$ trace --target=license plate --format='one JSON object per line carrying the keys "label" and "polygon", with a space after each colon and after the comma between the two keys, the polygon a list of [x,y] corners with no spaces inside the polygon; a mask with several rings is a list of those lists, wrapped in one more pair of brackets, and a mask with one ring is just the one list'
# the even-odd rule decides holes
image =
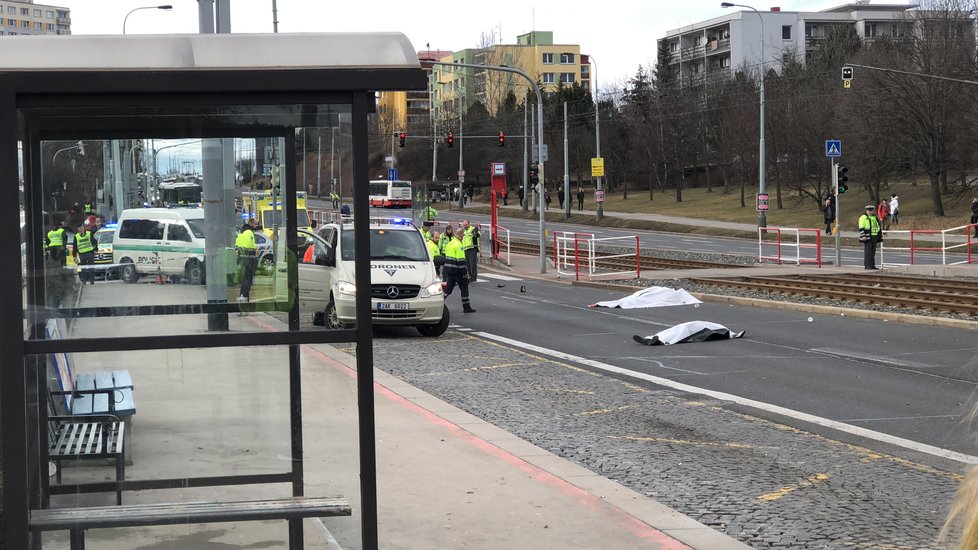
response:
{"label": "license plate", "polygon": [[378,310],[409,310],[409,303],[398,302],[386,303],[388,302],[381,302],[376,305]]}

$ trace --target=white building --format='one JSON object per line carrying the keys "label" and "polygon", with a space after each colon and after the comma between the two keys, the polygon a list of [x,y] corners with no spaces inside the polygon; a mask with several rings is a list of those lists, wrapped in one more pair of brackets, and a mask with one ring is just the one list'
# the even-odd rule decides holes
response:
{"label": "white building", "polygon": [[[775,8],[757,13],[751,10],[731,12],[719,17],[669,31],[666,37],[658,40],[659,46],[668,48],[670,65],[676,65],[682,82],[693,83],[700,81],[708,75],[727,74],[745,67],[755,70],[763,58],[769,69],[780,70],[780,63],[784,53],[793,51],[801,62],[823,45],[834,25],[852,25],[857,35],[867,41],[886,35],[905,36],[913,24],[906,11],[918,7],[911,4],[871,4],[865,0],[818,12],[789,12]],[[764,52],[760,51],[763,34]]]}

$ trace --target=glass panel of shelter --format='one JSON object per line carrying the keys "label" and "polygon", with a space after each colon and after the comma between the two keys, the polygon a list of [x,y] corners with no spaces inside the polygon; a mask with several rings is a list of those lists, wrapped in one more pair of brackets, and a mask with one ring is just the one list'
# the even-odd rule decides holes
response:
{"label": "glass panel of shelter", "polygon": [[[21,217],[23,271],[28,275],[25,308],[29,317],[58,315],[85,318],[65,339],[109,333],[119,336],[141,335],[140,321],[121,318],[141,315],[157,336],[206,332],[208,314],[228,314],[230,330],[267,331],[272,329],[238,313],[264,313],[283,322],[296,299],[300,304],[300,330],[320,330],[328,303],[323,276],[302,277],[303,258],[315,265],[315,255],[305,253],[316,238],[317,225],[342,221],[341,209],[349,210],[352,197],[352,144],[349,105],[296,105],[253,108],[234,104],[220,113],[199,116],[241,125],[310,121],[315,125],[285,128],[279,137],[246,137],[229,131],[220,138],[204,137],[199,128],[188,128],[184,133],[143,134],[123,139],[38,139],[30,166],[39,174],[40,190],[21,204],[25,210],[30,202],[41,224],[34,234],[26,227],[27,215]],[[284,198],[287,179],[296,183],[294,224],[301,233],[294,249],[289,249],[286,229],[291,221]],[[181,323],[152,323],[157,316],[180,314]],[[254,245],[238,239],[244,229],[253,229]],[[297,288],[289,290],[289,272],[299,272]],[[158,116],[157,108],[147,108],[146,117]],[[343,198],[332,202],[332,192]]]}

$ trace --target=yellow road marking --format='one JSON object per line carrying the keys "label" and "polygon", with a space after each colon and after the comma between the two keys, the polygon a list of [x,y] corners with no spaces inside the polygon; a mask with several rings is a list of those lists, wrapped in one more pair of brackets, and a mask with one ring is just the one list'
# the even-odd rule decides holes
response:
{"label": "yellow road marking", "polygon": [[791,493],[804,488],[811,487],[818,483],[826,480],[830,478],[830,474],[824,473],[820,473],[808,477],[803,481],[793,486],[786,486],[776,491],[758,496],[757,499],[768,502],[777,500]]}
{"label": "yellow road marking", "polygon": [[596,415],[601,414],[605,414],[619,411],[631,408],[631,406],[624,406],[616,407],[612,408],[600,409],[579,413],[579,416]]}

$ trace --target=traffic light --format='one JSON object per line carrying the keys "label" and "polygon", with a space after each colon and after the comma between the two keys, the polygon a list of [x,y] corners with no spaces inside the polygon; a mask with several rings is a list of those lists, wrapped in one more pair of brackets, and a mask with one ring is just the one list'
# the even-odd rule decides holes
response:
{"label": "traffic light", "polygon": [[504,147],[505,145],[505,136],[504,132],[499,132],[499,138],[498,146],[500,147]]}
{"label": "traffic light", "polygon": [[851,81],[853,78],[853,67],[849,66],[844,66],[842,69],[842,81]]}
{"label": "traffic light", "polygon": [[271,174],[270,183],[272,188],[277,188],[280,183],[280,169],[278,165],[273,165],[271,169]]}
{"label": "traffic light", "polygon": [[846,192],[848,188],[847,182],[848,180],[847,174],[848,168],[840,165],[837,169],[838,194],[842,194]]}
{"label": "traffic light", "polygon": [[79,140],[77,143],[78,152],[80,156],[85,156],[85,150],[83,141]]}
{"label": "traffic light", "polygon": [[530,184],[535,185],[539,183],[539,169],[537,164],[531,164],[529,168],[529,180]]}
{"label": "traffic light", "polygon": [[402,131],[399,135],[399,145],[401,148],[405,147],[406,133]]}
{"label": "traffic light", "polygon": [[454,136],[453,132],[449,132],[447,137],[446,140],[446,144],[448,148],[452,148],[454,145]]}

